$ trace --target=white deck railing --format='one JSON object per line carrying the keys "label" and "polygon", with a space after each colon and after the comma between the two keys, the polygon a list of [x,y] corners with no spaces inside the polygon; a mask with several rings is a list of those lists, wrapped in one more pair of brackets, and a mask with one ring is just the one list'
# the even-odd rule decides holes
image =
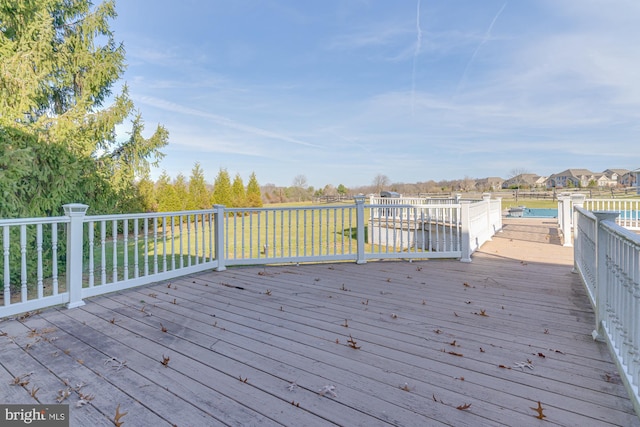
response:
{"label": "white deck railing", "polygon": [[500,202],[486,197],[482,201],[424,205],[365,205],[363,197],[357,197],[352,205],[247,209],[241,208],[228,209],[218,205],[208,210],[117,215],[86,216],[87,205],[66,204],[64,217],[0,220],[0,241],[3,248],[3,261],[0,265],[2,284],[0,318],[65,303],[70,308],[82,305],[84,298],[210,269],[222,270],[233,265],[341,261],[365,262],[376,259],[393,259],[458,258],[462,261],[471,261],[471,254],[501,228]]}
{"label": "white deck railing", "polygon": [[627,229],[640,231],[640,199],[587,199],[584,194],[562,194],[558,196],[558,219],[559,231],[563,236],[564,246],[572,246],[571,232],[573,228],[575,220],[575,207],[579,207],[591,211],[604,211],[617,212],[618,216],[615,220],[618,225]]}
{"label": "white deck railing", "polygon": [[619,214],[615,212],[592,212],[576,206],[575,212],[576,218],[574,232],[574,253],[575,271],[579,274],[586,288],[596,316],[594,339],[601,339],[606,341],[613,355],[625,384],[629,392],[637,412],[640,412],[640,236],[618,225],[616,221]]}

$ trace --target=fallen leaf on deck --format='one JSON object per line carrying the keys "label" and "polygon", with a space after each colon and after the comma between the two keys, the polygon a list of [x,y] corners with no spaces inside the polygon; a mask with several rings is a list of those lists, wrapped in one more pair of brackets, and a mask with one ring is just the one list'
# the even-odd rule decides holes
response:
{"label": "fallen leaf on deck", "polygon": [[531,407],[529,408],[537,412],[538,414],[536,417],[536,418],[541,420],[547,417],[543,413],[544,408],[542,406],[540,401],[538,401],[538,406],[537,408]]}
{"label": "fallen leaf on deck", "polygon": [[335,398],[337,397],[337,393],[335,391],[336,386],[330,385],[325,385],[318,392],[320,396],[330,395],[328,396]]}

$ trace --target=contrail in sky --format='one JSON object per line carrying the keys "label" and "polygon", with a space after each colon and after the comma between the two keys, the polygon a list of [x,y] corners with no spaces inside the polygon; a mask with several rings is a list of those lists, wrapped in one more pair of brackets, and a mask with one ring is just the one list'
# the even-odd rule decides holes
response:
{"label": "contrail in sky", "polygon": [[422,31],[420,25],[420,16],[421,0],[418,0],[417,5],[417,15],[416,19],[417,37],[416,44],[413,57],[412,72],[411,102],[412,110],[412,116],[414,115],[415,93],[415,82],[416,64],[417,58],[420,52],[421,48]]}
{"label": "contrail in sky", "polygon": [[472,56],[466,66],[462,76],[459,82],[456,90],[456,94],[458,93],[465,82],[468,71],[483,44],[487,42],[490,37],[492,29],[497,20],[505,8],[508,2],[506,1],[494,17],[483,39],[476,48]]}

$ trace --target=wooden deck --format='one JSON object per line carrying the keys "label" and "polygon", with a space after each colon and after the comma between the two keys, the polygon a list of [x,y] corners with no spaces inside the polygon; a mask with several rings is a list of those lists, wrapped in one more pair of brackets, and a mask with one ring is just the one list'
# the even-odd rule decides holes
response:
{"label": "wooden deck", "polygon": [[[572,249],[560,246],[554,220],[506,219],[504,232],[482,247],[470,263],[447,260],[381,262],[235,268],[222,272],[210,272],[90,299],[85,306],[70,310],[60,308],[0,322],[0,403],[53,403],[67,389],[72,426],[112,425],[118,404],[124,426],[307,425],[493,426],[497,425],[640,426],[605,344],[590,339],[595,320],[578,275],[571,273]],[[544,421],[536,419],[538,402],[543,407]],[[82,395],[90,402],[77,408]],[[24,385],[12,385],[16,376]]]}

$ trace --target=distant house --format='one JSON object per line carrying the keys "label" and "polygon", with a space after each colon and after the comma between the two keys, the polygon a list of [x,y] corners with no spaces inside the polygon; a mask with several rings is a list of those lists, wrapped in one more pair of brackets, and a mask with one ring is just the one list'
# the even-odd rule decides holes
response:
{"label": "distant house", "polygon": [[632,187],[636,186],[637,180],[635,171],[628,171],[628,172],[618,178],[618,182],[620,186],[625,187]]}
{"label": "distant house", "polygon": [[594,173],[587,169],[566,169],[568,170],[549,176],[547,183],[547,188],[556,188],[579,187],[585,187],[589,185],[590,177],[594,177]]}
{"label": "distant house", "polygon": [[504,181],[502,185],[502,189],[515,188],[531,188],[544,186],[547,177],[543,177],[536,174],[524,173],[526,174],[520,174],[509,179]]}
{"label": "distant house", "polygon": [[640,168],[639,168],[632,171],[635,176],[635,183],[637,194],[640,194]]}
{"label": "distant house", "polygon": [[614,187],[615,186],[623,186],[625,185],[621,182],[623,177],[631,172],[626,169],[606,169],[603,173],[609,180],[608,186]]}
{"label": "distant house", "polygon": [[476,180],[475,186],[478,191],[494,191],[499,190],[502,186],[504,179],[497,177],[489,177]]}
{"label": "distant house", "polygon": [[624,174],[624,169],[608,169],[604,172],[600,173],[595,173],[587,169],[568,169],[560,173],[551,175],[548,179],[547,183],[547,187],[551,188],[586,187],[592,186],[603,187],[614,187],[618,185],[618,179],[621,173]]}

